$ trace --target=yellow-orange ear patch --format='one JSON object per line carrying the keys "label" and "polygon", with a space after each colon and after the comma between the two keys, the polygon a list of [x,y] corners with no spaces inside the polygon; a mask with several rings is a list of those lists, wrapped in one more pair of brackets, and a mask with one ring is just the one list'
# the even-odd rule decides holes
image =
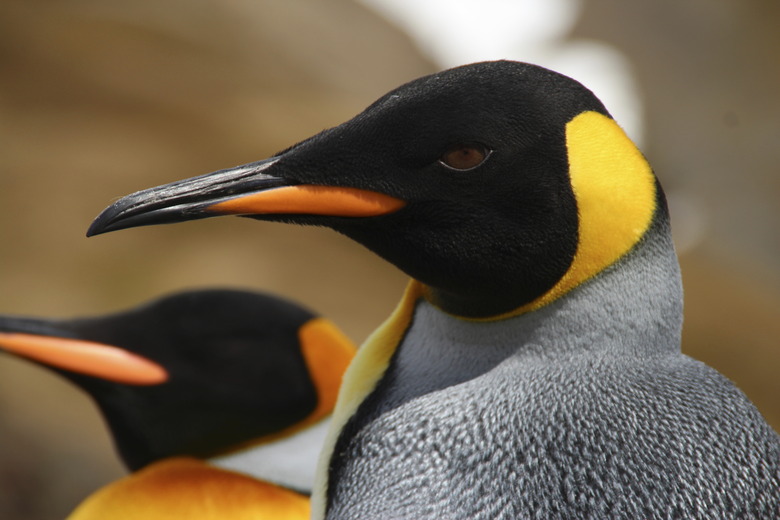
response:
{"label": "yellow-orange ear patch", "polygon": [[642,237],[650,226],[656,206],[656,183],[651,168],[641,153],[614,120],[597,112],[587,111],[573,118],[566,126],[566,142],[569,164],[569,174],[578,210],[578,246],[571,267],[553,288],[536,300],[499,318],[520,314],[537,309],[555,300],[611,265],[628,252]]}
{"label": "yellow-orange ear patch", "polygon": [[310,320],[302,325],[298,331],[298,337],[302,354],[312,383],[316,391],[317,401],[315,407],[306,417],[286,428],[251,440],[242,444],[225,449],[222,454],[235,453],[256,446],[284,439],[324,419],[333,412],[344,374],[358,350],[353,342],[334,324],[329,320],[319,317]]}
{"label": "yellow-orange ear patch", "polygon": [[356,347],[332,322],[324,318],[315,318],[303,325],[299,331],[299,338],[303,355],[313,383],[317,391],[318,401],[316,408],[307,419],[312,421],[316,421],[331,413],[335,405],[343,375],[356,353]]}

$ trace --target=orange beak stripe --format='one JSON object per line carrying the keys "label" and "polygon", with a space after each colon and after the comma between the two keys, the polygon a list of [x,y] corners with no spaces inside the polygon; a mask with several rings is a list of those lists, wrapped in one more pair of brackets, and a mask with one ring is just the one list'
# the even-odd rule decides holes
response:
{"label": "orange beak stripe", "polygon": [[311,185],[298,185],[271,189],[242,196],[216,203],[208,207],[207,211],[223,214],[243,215],[264,214],[304,214],[351,217],[366,217],[383,215],[397,211],[405,205],[404,201],[381,193],[354,188]]}
{"label": "orange beak stripe", "polygon": [[117,347],[88,341],[20,333],[0,333],[0,347],[13,354],[39,362],[49,366],[120,383],[136,385],[155,385],[165,382],[168,378],[168,373],[163,367],[150,360]]}

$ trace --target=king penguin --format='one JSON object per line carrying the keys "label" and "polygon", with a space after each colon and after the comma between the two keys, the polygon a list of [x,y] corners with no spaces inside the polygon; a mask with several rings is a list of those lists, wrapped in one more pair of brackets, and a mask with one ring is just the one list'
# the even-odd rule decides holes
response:
{"label": "king penguin", "polygon": [[215,520],[224,518],[253,520],[308,519],[310,515],[309,497],[317,459],[343,373],[356,348],[333,323],[289,301],[265,293],[220,289],[187,291],[159,299],[134,309],[100,317],[61,320],[0,316],[0,349],[50,368],[87,392],[96,402],[108,426],[119,454],[132,474],[95,492],[76,508],[68,520],[168,520],[172,518]]}
{"label": "king penguin", "polygon": [[780,443],[777,435],[741,391],[713,369],[680,353],[683,294],[664,193],[646,160],[594,95],[573,79],[534,65],[501,60],[467,65],[414,80],[386,94],[353,119],[305,140],[265,160],[138,192],[115,202],[93,222],[89,235],[131,227],[232,214],[267,220],[327,226],[359,242],[412,276],[398,308],[361,348],[344,377],[313,496],[314,519],[645,519],[780,518]]}

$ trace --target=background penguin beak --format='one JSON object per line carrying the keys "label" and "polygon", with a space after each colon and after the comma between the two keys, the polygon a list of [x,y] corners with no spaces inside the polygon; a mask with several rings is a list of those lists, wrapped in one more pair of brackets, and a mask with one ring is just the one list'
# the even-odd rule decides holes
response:
{"label": "background penguin beak", "polygon": [[140,191],[122,198],[107,208],[95,219],[87,232],[87,236],[128,228],[154,224],[173,223],[224,215],[322,215],[346,217],[370,217],[394,212],[405,205],[405,201],[380,193],[356,188],[305,184],[282,177],[273,176],[267,172],[281,157],[280,156]]}
{"label": "background penguin beak", "polygon": [[162,366],[151,360],[115,346],[72,338],[57,337],[18,332],[0,332],[0,350],[37,362],[48,367],[130,385],[155,385],[163,383],[168,380],[168,373]]}

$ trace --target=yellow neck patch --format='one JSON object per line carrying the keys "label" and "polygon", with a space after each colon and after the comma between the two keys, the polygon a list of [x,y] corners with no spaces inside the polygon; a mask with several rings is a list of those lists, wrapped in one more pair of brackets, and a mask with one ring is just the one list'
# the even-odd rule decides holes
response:
{"label": "yellow neck patch", "polygon": [[327,436],[320,455],[312,498],[312,519],[324,519],[325,513],[329,462],[340,433],[348,421],[357,410],[360,405],[374,389],[384,374],[397,347],[400,343],[412,319],[416,302],[421,296],[421,285],[413,280],[408,286],[401,301],[391,315],[366,341],[360,348],[344,376]]}
{"label": "yellow neck patch", "polygon": [[578,209],[578,246],[571,266],[561,279],[546,293],[535,300],[506,314],[485,319],[489,321],[518,315],[538,309],[556,300],[614,263],[639,242],[650,226],[656,206],[656,185],[652,169],[642,154],[614,120],[597,112],[587,111],[573,118],[566,126],[566,141],[569,163],[569,174]]}

